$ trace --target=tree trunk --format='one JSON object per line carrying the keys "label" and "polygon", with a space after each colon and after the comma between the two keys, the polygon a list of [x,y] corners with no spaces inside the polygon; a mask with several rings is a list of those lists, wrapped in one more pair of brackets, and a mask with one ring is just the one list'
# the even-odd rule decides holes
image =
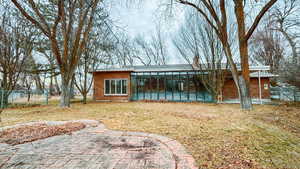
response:
{"label": "tree trunk", "polygon": [[74,89],[75,85],[74,83],[75,79],[74,81],[75,76],[74,76],[71,81],[71,85],[70,92],[71,96],[70,94],[70,99],[75,99],[75,90],[74,92],[75,87]]}
{"label": "tree trunk", "polygon": [[57,76],[54,77],[55,82],[55,86],[57,94],[60,95],[61,93],[61,92],[57,78]]}
{"label": "tree trunk", "polygon": [[52,68],[51,73],[50,77],[51,75],[50,80],[50,85],[49,90],[50,96],[53,96],[54,94],[54,92],[53,88],[54,90],[53,85],[53,78],[54,72],[53,74],[53,69]]}
{"label": "tree trunk", "polygon": [[238,27],[238,31],[239,47],[241,66],[242,72],[242,76],[239,76],[238,83],[239,83],[240,91],[240,96],[241,108],[244,110],[251,110],[252,108],[252,103],[250,93],[250,73],[249,66],[248,45],[248,41],[246,37],[246,30],[245,21],[243,1],[235,1],[235,13],[237,21]]}
{"label": "tree trunk", "polygon": [[31,94],[29,90],[28,89],[27,96],[27,102],[31,102],[30,101]]}
{"label": "tree trunk", "polygon": [[87,92],[83,93],[83,104],[87,104],[87,93],[85,93]]}
{"label": "tree trunk", "polygon": [[248,51],[248,45],[247,41],[241,39],[239,44],[240,46],[240,54],[241,64],[242,74],[239,78],[238,82],[240,87],[240,96],[241,108],[244,110],[251,110],[252,108],[252,102],[250,92],[250,72],[249,68]]}
{"label": "tree trunk", "polygon": [[239,81],[240,93],[239,98],[240,96],[241,108],[244,110],[251,110],[252,108],[252,103],[250,95],[249,86],[243,76],[241,76],[243,75],[239,76]]}
{"label": "tree trunk", "polygon": [[61,76],[62,80],[61,85],[61,92],[60,103],[60,107],[64,108],[65,107],[70,107],[71,91],[71,82],[72,80],[68,78],[63,76],[62,74]]}
{"label": "tree trunk", "polygon": [[38,75],[40,74],[35,74],[34,77],[35,82],[37,90],[40,91],[42,91],[43,90],[40,76]]}

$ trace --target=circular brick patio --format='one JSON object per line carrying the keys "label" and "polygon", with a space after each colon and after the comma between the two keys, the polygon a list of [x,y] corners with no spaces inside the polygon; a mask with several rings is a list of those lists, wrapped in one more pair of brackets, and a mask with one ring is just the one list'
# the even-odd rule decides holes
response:
{"label": "circular brick patio", "polygon": [[[126,132],[114,131],[106,129],[104,125],[96,121],[88,120],[77,121],[78,122],[86,123],[87,127],[70,135],[62,135],[36,141],[29,143],[12,146],[5,144],[0,144],[0,168],[66,168],[113,169],[197,169],[194,160],[185,150],[183,146],[173,139],[153,134],[134,132]],[[43,122],[51,125],[60,124],[66,122]]]}

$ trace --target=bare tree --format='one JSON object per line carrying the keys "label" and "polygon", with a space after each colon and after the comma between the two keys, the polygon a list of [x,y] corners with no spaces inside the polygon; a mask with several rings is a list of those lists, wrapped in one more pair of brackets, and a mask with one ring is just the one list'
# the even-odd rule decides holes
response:
{"label": "bare tree", "polygon": [[213,96],[216,101],[218,95],[222,95],[222,91],[226,77],[227,71],[226,57],[224,53],[222,45],[218,39],[215,33],[208,24],[204,23],[197,14],[196,16],[190,16],[190,18],[180,30],[177,36],[172,40],[175,46],[181,55],[188,63],[192,65],[193,69],[200,72],[197,80],[201,82],[205,87]]}
{"label": "bare tree", "polygon": [[27,71],[23,71],[20,76],[22,86],[26,88],[27,100],[27,102],[29,102],[31,97],[31,92],[34,81],[32,74],[28,73]]}
{"label": "bare tree", "polygon": [[111,60],[116,60],[117,64],[121,66],[122,67],[133,66],[134,64],[134,58],[136,55],[137,51],[132,40],[125,34],[121,32],[121,33],[118,34],[115,44],[114,52],[113,52],[116,57],[117,58],[111,57]]}
{"label": "bare tree", "polygon": [[83,0],[76,0],[64,1],[64,0],[40,2],[40,3],[29,0],[21,3],[17,0],[11,0],[13,3],[26,18],[40,30],[42,31],[44,35],[48,38],[51,44],[51,49],[56,59],[61,75],[61,91],[62,89],[60,105],[62,107],[70,107],[71,85],[72,80],[76,68],[87,41],[88,36],[93,25],[95,14],[99,10],[103,10],[99,6],[99,0],[93,0],[89,1]]}
{"label": "bare tree", "polygon": [[284,48],[282,40],[278,33],[273,30],[269,29],[271,28],[267,26],[262,29],[258,30],[254,35],[250,42],[252,58],[254,61],[258,61],[260,63],[264,65],[269,65],[272,73],[278,73],[279,71],[280,65],[282,62],[284,58]]}
{"label": "bare tree", "polygon": [[1,81],[0,87],[3,91],[3,101],[4,105],[7,105],[9,96],[13,90],[17,87],[20,75],[24,70],[24,66],[28,57],[32,52],[33,40],[34,36],[30,30],[28,30],[26,26],[19,17],[12,16],[12,10],[8,9],[6,13],[5,11],[0,18],[0,72],[2,76]]}
{"label": "bare tree", "polygon": [[141,35],[135,38],[134,41],[136,47],[138,51],[138,55],[133,56],[140,61],[143,65],[165,65],[167,61],[168,57],[168,52],[166,44],[166,40],[164,39],[164,35],[162,34],[161,27],[157,25],[156,31],[154,35],[152,35],[150,40],[147,40],[143,37]]}
{"label": "bare tree", "polygon": [[[225,51],[226,56],[231,69],[232,75],[236,85],[239,95],[242,109],[248,110],[252,109],[252,103],[250,93],[250,76],[249,65],[248,46],[248,42],[253,33],[258,25],[260,21],[268,10],[278,1],[276,0],[266,0],[260,9],[255,8],[258,13],[253,21],[250,25],[246,26],[246,16],[247,14],[246,9],[250,9],[246,5],[253,5],[253,3],[258,3],[262,4],[263,2],[252,1],[242,0],[234,0],[230,1],[220,0],[171,0],[171,5],[175,2],[184,5],[188,6],[196,10],[211,27],[214,30],[222,44]],[[243,74],[239,75],[236,63],[234,63],[234,58],[231,47],[229,41],[230,34],[227,32],[232,32],[233,29],[237,29],[238,35],[238,39],[240,58],[242,73]],[[228,13],[231,9],[235,15],[237,28],[233,27],[229,27]],[[253,16],[254,10],[251,10],[251,16]],[[247,31],[247,26],[249,28]]]}
{"label": "bare tree", "polygon": [[[280,66],[279,65],[279,70],[280,80],[284,82],[288,82],[290,84],[300,87],[300,78],[299,80],[300,74],[299,70],[300,64],[300,55],[299,51],[300,45],[300,38],[299,33],[300,23],[299,19],[300,15],[300,0],[282,0],[276,5],[274,9],[270,11],[269,24],[270,30],[274,30],[278,32],[283,36],[287,43],[289,47],[285,51],[285,59],[284,57]],[[285,41],[280,41],[283,43]]]}
{"label": "bare tree", "polygon": [[270,19],[270,28],[279,32],[284,36],[291,48],[292,54],[292,60],[294,64],[300,63],[300,57],[297,48],[297,44],[298,46],[300,35],[299,37],[300,20],[299,22],[300,12],[300,1],[298,0],[283,0],[277,5],[275,7],[271,12]]}
{"label": "bare tree", "polygon": [[76,87],[79,91],[83,97],[83,103],[86,104],[87,102],[87,95],[89,92],[92,86],[93,78],[89,71],[92,71],[98,69],[101,64],[108,64],[106,60],[110,60],[111,56],[111,52],[112,54],[114,49],[114,44],[111,40],[109,35],[110,33],[109,31],[103,32],[104,31],[100,29],[102,28],[97,28],[96,33],[89,36],[89,39],[86,48],[83,53],[83,57],[80,58],[79,63],[76,70],[74,81],[74,83]]}
{"label": "bare tree", "polygon": [[55,58],[51,50],[51,46],[49,41],[47,40],[48,39],[43,37],[37,41],[40,43],[36,45],[35,50],[35,51],[43,56],[44,56],[47,61],[47,64],[49,68],[48,74],[50,75],[49,78],[50,78],[49,91],[50,96],[56,95],[60,95],[61,92],[58,77],[60,74],[59,69],[56,62]]}

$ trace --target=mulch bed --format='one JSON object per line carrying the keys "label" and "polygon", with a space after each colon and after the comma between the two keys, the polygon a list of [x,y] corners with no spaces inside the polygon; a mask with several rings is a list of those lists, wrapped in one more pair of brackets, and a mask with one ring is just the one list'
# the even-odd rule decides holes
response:
{"label": "mulch bed", "polygon": [[59,135],[67,134],[71,134],[72,132],[80,130],[86,127],[86,125],[82,123],[76,122],[70,122],[60,125],[56,125],[52,126],[45,124],[37,124],[33,125],[23,126],[20,127],[7,129],[3,131],[0,131],[0,143],[4,143],[12,145],[15,145],[22,144],[34,141],[41,139],[43,139],[54,136]]}

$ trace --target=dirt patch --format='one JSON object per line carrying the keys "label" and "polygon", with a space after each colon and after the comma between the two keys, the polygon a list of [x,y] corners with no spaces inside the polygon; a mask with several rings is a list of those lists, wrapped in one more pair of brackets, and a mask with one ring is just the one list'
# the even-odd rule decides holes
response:
{"label": "dirt patch", "polygon": [[58,135],[69,134],[70,134],[75,131],[77,131],[86,127],[86,125],[82,123],[76,122],[72,122],[64,124],[51,126],[46,124],[39,124],[23,126],[20,127],[7,129],[3,131],[0,131],[0,143],[4,143],[8,144],[13,145],[21,144],[38,140]]}

